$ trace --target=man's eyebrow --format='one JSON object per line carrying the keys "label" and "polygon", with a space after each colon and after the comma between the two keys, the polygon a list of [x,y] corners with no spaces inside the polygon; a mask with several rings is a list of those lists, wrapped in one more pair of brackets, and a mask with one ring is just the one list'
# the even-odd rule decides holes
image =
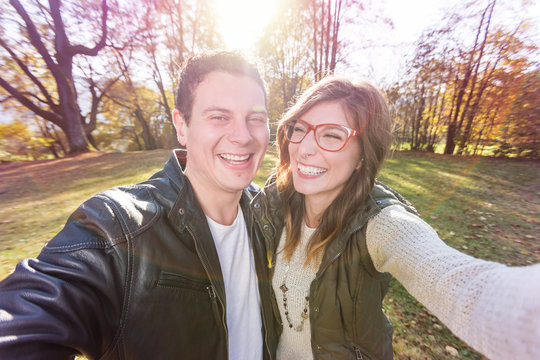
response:
{"label": "man's eyebrow", "polygon": [[253,109],[250,113],[251,114],[265,114],[263,115],[267,116],[267,112],[265,108],[263,107],[257,107]]}
{"label": "man's eyebrow", "polygon": [[203,114],[214,111],[216,111],[224,113],[228,113],[228,114],[232,113],[232,111],[226,108],[224,108],[216,106],[212,106],[203,110]]}

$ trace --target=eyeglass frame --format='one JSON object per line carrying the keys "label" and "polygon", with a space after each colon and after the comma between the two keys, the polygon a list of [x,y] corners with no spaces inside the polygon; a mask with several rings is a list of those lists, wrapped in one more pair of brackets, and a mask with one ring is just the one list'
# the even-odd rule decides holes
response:
{"label": "eyeglass frame", "polygon": [[[292,141],[287,135],[287,128],[285,128],[284,135],[285,137],[290,143],[297,144],[301,143],[309,133],[311,131],[313,132],[315,141],[318,147],[323,150],[330,152],[337,152],[342,150],[348,143],[351,138],[357,136],[361,136],[359,131],[340,124],[329,123],[325,123],[316,125],[312,125],[304,120],[299,118],[289,120],[285,123],[285,127],[291,126],[288,124],[293,121],[300,122],[304,124],[308,127],[308,131],[304,135],[299,141]],[[321,146],[318,141],[316,134],[317,128],[321,127],[323,126],[334,126],[344,128],[347,132],[347,138],[344,143],[339,149],[335,150],[329,150]]]}

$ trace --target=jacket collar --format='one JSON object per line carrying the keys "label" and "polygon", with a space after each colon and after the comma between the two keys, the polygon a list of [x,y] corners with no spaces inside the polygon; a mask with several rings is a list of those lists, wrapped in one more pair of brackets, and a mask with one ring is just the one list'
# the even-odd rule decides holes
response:
{"label": "jacket collar", "polygon": [[[174,149],[167,163],[165,164],[164,171],[176,195],[172,206],[168,213],[168,217],[174,224],[178,225],[184,230],[188,219],[205,219],[205,215],[196,197],[188,178],[183,174],[186,167],[187,150],[183,149]],[[241,206],[245,216],[248,212],[249,205],[253,199],[253,195],[260,190],[257,185],[251,184],[248,188],[244,189],[240,201]]]}

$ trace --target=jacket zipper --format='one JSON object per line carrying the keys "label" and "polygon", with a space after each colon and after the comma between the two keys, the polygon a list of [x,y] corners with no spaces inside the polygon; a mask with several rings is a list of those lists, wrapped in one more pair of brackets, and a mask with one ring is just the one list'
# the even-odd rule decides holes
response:
{"label": "jacket zipper", "polygon": [[[264,332],[264,343],[268,354],[270,360],[272,357],[268,342],[268,330],[266,320],[265,308],[264,308],[262,299],[260,299],[261,315],[261,320],[263,324]],[[257,283],[259,290],[259,298],[260,296],[260,286],[259,277],[257,273],[257,262],[255,258],[256,254],[255,253],[254,245],[254,241],[253,237],[255,236],[253,229],[250,233],[250,237],[254,259],[253,259],[255,267],[257,279]],[[258,227],[260,224],[256,220],[252,209],[251,214],[251,227],[253,228],[256,222]],[[262,232],[262,236],[266,244],[266,238],[264,232]],[[274,315],[272,312],[272,318]],[[264,265],[264,260],[263,263]],[[271,299],[270,300],[272,303]],[[272,305],[273,307],[273,302]]]}
{"label": "jacket zipper", "polygon": [[[226,355],[228,359],[229,353],[228,330],[225,317],[226,313],[225,307],[222,301],[215,292],[213,285],[210,285],[208,288],[209,295],[213,303],[213,307],[215,311],[213,312],[217,322],[220,320],[218,315],[219,311],[217,307],[217,302],[218,300],[223,310],[221,318],[221,323],[225,331],[226,339],[225,338],[226,350]],[[191,236],[194,241],[195,247],[207,275],[211,278],[208,270],[207,265],[202,259],[200,255],[201,253],[198,244],[192,231],[189,227],[186,227]]]}
{"label": "jacket zipper", "polygon": [[207,286],[207,290],[212,303],[213,312],[216,323],[220,323],[221,321],[220,317],[219,316],[219,311],[216,299],[218,297],[217,296],[212,285],[208,285],[210,286]]}

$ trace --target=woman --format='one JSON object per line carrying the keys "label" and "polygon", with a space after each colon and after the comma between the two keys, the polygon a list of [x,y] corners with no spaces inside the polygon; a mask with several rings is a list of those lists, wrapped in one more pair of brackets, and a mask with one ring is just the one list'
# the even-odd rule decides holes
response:
{"label": "woman", "polygon": [[278,128],[277,139],[280,155],[276,176],[270,179],[261,196],[263,220],[275,229],[273,240],[275,252],[268,255],[274,271],[272,283],[283,327],[277,354],[278,359],[334,358],[339,359],[392,359],[392,329],[382,310],[382,301],[387,290],[391,274],[455,333],[485,355],[495,359],[517,359],[540,358],[540,325],[529,318],[540,319],[540,266],[509,268],[501,264],[476,259],[444,245],[432,228],[418,217],[414,208],[398,194],[374,179],[390,149],[392,125],[385,99],[377,89],[366,83],[354,85],[347,80],[333,77],[324,79],[309,89],[284,116]]}

